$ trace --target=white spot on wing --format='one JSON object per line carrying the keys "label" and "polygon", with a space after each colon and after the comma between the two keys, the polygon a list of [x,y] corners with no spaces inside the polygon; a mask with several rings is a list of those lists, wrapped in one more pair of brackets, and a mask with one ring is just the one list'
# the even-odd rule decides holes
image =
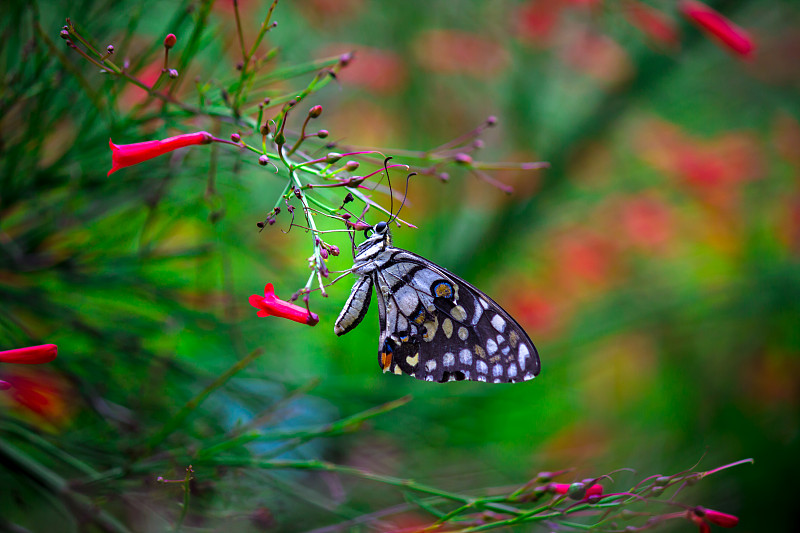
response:
{"label": "white spot on wing", "polygon": [[517,368],[513,363],[511,364],[510,364],[507,370],[507,374],[509,378],[511,378],[516,377],[517,373]]}
{"label": "white spot on wing", "polygon": [[461,326],[458,330],[458,337],[463,341],[467,340],[468,335],[468,331],[465,327]]}
{"label": "white spot on wing", "polygon": [[531,373],[527,373],[527,375],[526,373],[523,379],[526,381],[529,380],[534,379],[535,376]]}
{"label": "white spot on wing", "polygon": [[486,342],[486,348],[488,355],[492,355],[497,351],[498,347],[494,340],[490,339]]}
{"label": "white spot on wing", "polygon": [[524,363],[529,355],[529,351],[527,347],[524,343],[521,343],[519,348],[518,355],[518,361],[520,368],[525,368],[526,364]]}
{"label": "white spot on wing", "polygon": [[432,381],[434,380],[433,376],[429,375],[425,377],[425,380],[428,381]]}
{"label": "white spot on wing", "polygon": [[476,298],[474,303],[475,307],[474,314],[471,323],[472,327],[473,326],[477,325],[478,322],[483,313],[483,309]]}
{"label": "white spot on wing", "polygon": [[487,301],[486,301],[482,298],[479,299],[479,300],[482,307],[487,310],[489,309],[489,305]]}
{"label": "white spot on wing", "polygon": [[445,367],[449,367],[453,365],[455,361],[455,357],[453,353],[448,352],[444,354],[443,359],[443,363]]}
{"label": "white spot on wing", "polygon": [[493,366],[492,372],[493,376],[498,377],[496,376],[501,376],[503,372],[503,368],[501,364],[497,364]]}
{"label": "white spot on wing", "polygon": [[478,360],[476,364],[476,368],[479,373],[484,374],[488,373],[488,367],[484,361]]}
{"label": "white spot on wing", "polygon": [[486,382],[486,377],[484,376],[478,376],[477,379],[477,381],[484,382]]}
{"label": "white spot on wing", "polygon": [[462,364],[469,365],[472,363],[472,354],[470,350],[468,349],[462,349],[460,353],[459,354],[459,359]]}
{"label": "white spot on wing", "polygon": [[432,359],[427,361],[425,365],[425,369],[429,372],[431,372],[435,370],[437,365],[435,360]]}
{"label": "white spot on wing", "polygon": [[510,351],[510,346],[507,345],[503,347],[501,351],[504,354],[502,355],[507,355]]}
{"label": "white spot on wing", "polygon": [[495,315],[491,321],[492,326],[500,333],[504,332],[506,325],[506,321],[499,315]]}

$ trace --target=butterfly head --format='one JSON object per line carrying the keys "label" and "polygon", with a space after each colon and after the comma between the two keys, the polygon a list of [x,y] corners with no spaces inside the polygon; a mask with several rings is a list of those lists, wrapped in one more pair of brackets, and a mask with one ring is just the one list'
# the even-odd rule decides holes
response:
{"label": "butterfly head", "polygon": [[368,256],[372,256],[382,251],[387,247],[391,246],[392,242],[391,233],[387,222],[381,221],[364,231],[365,239],[362,243],[358,245],[356,255],[362,257],[366,254]]}

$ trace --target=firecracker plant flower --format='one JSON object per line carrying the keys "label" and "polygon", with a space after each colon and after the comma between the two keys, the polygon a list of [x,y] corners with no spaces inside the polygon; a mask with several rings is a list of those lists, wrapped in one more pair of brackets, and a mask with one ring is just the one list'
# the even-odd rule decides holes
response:
{"label": "firecracker plant flower", "polygon": [[[48,363],[56,358],[58,347],[54,344],[39,345],[15,349],[0,351],[0,363],[21,364],[41,364]],[[12,385],[8,382],[0,380],[0,390],[8,390]]]}

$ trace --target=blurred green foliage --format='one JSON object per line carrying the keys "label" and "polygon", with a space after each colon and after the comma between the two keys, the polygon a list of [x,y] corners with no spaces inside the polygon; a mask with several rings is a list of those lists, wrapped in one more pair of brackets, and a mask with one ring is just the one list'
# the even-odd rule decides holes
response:
{"label": "blurred green foliage", "polygon": [[[174,106],[145,101],[145,93],[85,61],[57,37],[66,16],[100,49],[114,43],[115,59],[143,79],[159,74],[164,34],[179,36],[171,57],[181,77],[175,95],[198,106],[197,86],[217,103],[241,56],[230,2],[5,2],[0,49],[0,350],[48,342],[60,345],[59,358],[45,367],[0,367],[0,380],[17,374],[40,383],[38,401],[0,392],[3,452],[0,474],[0,528],[37,531],[113,530],[122,523],[139,532],[175,528],[300,531],[348,520],[402,503],[398,489],[370,481],[329,473],[195,466],[189,510],[181,517],[182,484],[158,484],[155,476],[183,481],[187,461],[214,445],[245,457],[327,460],[457,491],[523,484],[542,470],[573,469],[566,482],[629,467],[644,475],[682,471],[700,460],[703,469],[753,456],[756,464],[731,470],[689,489],[687,501],[738,515],[745,531],[785,530],[794,522],[792,480],[797,478],[800,356],[800,77],[796,63],[800,10],[795,2],[708,2],[753,33],[759,49],[750,60],[738,58],[681,20],[673,2],[651,1],[680,27],[680,46],[664,50],[629,22],[619,2],[400,2],[309,0],[279,3],[262,49],[280,48],[266,71],[356,50],[355,59],[337,79],[302,103],[325,108],[319,124],[346,145],[419,150],[438,146],[496,114],[501,123],[486,134],[481,161],[550,161],[549,171],[496,171],[492,175],[517,189],[510,197],[458,169],[445,184],[425,175],[413,180],[403,215],[420,229],[397,229],[394,241],[446,267],[486,291],[518,318],[538,347],[544,370],[533,383],[497,387],[476,383],[435,384],[381,374],[376,364],[378,311],[371,309],[362,326],[338,339],[332,324],[350,289],[346,280],[310,300],[321,321],[315,328],[256,315],[246,300],[270,281],[285,300],[306,281],[309,237],[296,228],[286,235],[287,213],[261,232],[255,227],[282,192],[285,180],[251,154],[222,145],[193,148],[106,175],[111,160],[107,142],[132,143],[205,128],[223,139],[242,128],[212,115],[193,117]],[[245,42],[251,43],[268,7],[267,2],[241,1]],[[280,78],[253,101],[290,93],[309,82],[315,70],[297,79]],[[241,359],[255,360],[196,405],[189,403]],[[331,237],[344,253],[328,262],[332,271],[350,268],[348,237]],[[368,410],[410,394],[413,401],[378,414]],[[415,510],[394,527],[425,524],[425,513]]]}

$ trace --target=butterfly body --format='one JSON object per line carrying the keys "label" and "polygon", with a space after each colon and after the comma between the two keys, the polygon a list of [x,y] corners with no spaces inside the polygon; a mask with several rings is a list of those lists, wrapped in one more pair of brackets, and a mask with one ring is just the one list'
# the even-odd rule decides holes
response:
{"label": "butterfly body", "polygon": [[378,303],[380,328],[379,363],[384,372],[404,373],[422,380],[437,382],[467,380],[501,383],[531,380],[540,372],[540,362],[536,348],[519,324],[494,301],[472,285],[421,256],[393,246],[388,226],[382,222],[375,225],[371,236],[358,246],[354,260],[353,270],[357,278],[350,295],[334,326],[336,335],[343,335],[357,326],[366,314],[374,287]]}

